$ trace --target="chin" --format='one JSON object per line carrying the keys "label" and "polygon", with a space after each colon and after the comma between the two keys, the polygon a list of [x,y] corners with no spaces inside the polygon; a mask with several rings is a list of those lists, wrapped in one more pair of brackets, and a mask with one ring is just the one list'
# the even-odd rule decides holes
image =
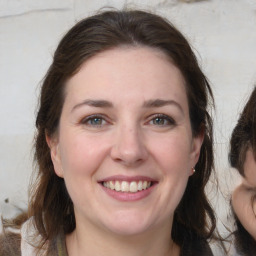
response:
{"label": "chin", "polygon": [[126,215],[128,214],[119,214],[119,216],[111,215],[114,216],[112,220],[107,223],[106,228],[113,233],[123,236],[134,236],[142,234],[148,232],[154,225],[155,224],[144,216],[146,215],[139,213],[141,214],[130,215],[132,214]]}
{"label": "chin", "polygon": [[111,231],[111,233],[121,236],[137,236],[146,233],[149,229],[148,227],[132,225],[130,224],[128,225],[121,225],[108,227],[109,231]]}

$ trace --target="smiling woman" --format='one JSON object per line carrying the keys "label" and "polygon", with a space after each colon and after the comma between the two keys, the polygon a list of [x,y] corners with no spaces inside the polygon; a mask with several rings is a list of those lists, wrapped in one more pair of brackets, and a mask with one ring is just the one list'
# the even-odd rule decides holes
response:
{"label": "smiling woman", "polygon": [[22,226],[22,234],[21,249],[24,255],[145,255],[173,256],[197,255],[204,256],[213,255],[207,242],[213,238],[218,238],[215,234],[215,217],[204,190],[213,169],[212,132],[211,119],[207,111],[212,99],[211,90],[186,39],[167,21],[156,15],[140,11],[107,11],[80,21],[62,39],[55,53],[53,62],[43,82],[39,109],[36,123],[37,131],[35,146],[35,158],[38,168],[37,179],[32,188],[29,209],[29,219]]}
{"label": "smiling woman", "polygon": [[[90,234],[95,232],[94,227],[90,230],[87,222],[97,224],[97,228],[104,228],[104,238],[107,231],[122,235],[130,235],[147,234],[150,229],[156,231],[164,225],[170,232],[174,212],[184,192],[192,168],[197,162],[202,141],[203,134],[193,138],[190,124],[188,104],[184,82],[180,71],[168,59],[163,53],[158,50],[140,46],[128,46],[104,51],[85,62],[77,73],[66,82],[66,95],[63,107],[58,131],[56,135],[48,138],[55,171],[59,177],[64,178],[66,186],[73,203],[77,223],[82,223],[76,228],[76,232],[84,230]],[[73,244],[68,238],[67,244],[71,249]],[[87,104],[88,98],[96,104]],[[70,238],[74,237],[75,231]],[[108,242],[105,237],[103,241]]]}

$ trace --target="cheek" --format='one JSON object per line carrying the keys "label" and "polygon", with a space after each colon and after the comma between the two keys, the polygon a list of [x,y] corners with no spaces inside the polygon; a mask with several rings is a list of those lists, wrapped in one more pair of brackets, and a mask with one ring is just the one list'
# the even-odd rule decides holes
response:
{"label": "cheek", "polygon": [[66,137],[62,144],[60,144],[61,155],[61,159],[64,175],[64,176],[69,175],[83,175],[81,176],[88,175],[92,175],[96,171],[98,167],[101,163],[106,155],[107,149],[106,143],[100,142],[96,139],[90,138],[83,136],[73,136],[70,138]]}
{"label": "cheek", "polygon": [[252,186],[256,187],[256,167],[255,162],[254,164],[250,164],[246,166],[244,166],[245,175],[246,179]]}
{"label": "cheek", "polygon": [[247,154],[246,152],[246,159],[244,164],[244,168],[245,176],[248,182],[251,184],[255,185],[256,183],[256,162],[254,158],[253,154],[251,150],[248,150]]}
{"label": "cheek", "polygon": [[186,135],[182,136],[172,136],[152,141],[151,150],[152,154],[155,158],[158,163],[167,174],[171,174],[175,175],[176,172],[181,174],[189,170],[190,170],[190,152],[191,154],[189,138],[186,141]]}
{"label": "cheek", "polygon": [[158,140],[157,144],[155,141],[155,151],[151,154],[154,155],[158,165],[159,166],[163,176],[163,184],[161,196],[161,200],[164,201],[170,212],[171,212],[176,208],[182,197],[184,193],[185,189],[187,185],[188,179],[191,173],[190,152],[190,146],[189,139],[185,140],[185,135],[182,140],[180,136],[176,137],[172,137],[163,141]]}
{"label": "cheek", "polygon": [[96,182],[95,174],[105,157],[106,153],[106,147],[104,147],[104,143],[98,144],[98,141],[93,139],[89,139],[82,136],[72,136],[68,137],[65,133],[65,138],[60,145],[61,158],[61,162],[63,171],[63,176],[69,194],[75,206],[79,208],[87,207],[89,201],[89,196],[96,193],[95,188],[92,184]]}

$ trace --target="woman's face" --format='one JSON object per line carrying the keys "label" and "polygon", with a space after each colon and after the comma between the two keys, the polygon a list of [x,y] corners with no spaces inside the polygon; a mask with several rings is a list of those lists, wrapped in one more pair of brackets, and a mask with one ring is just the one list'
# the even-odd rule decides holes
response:
{"label": "woman's face", "polygon": [[84,63],[79,72],[68,81],[66,87],[66,96],[62,112],[57,136],[48,140],[55,169],[57,175],[64,178],[69,193],[74,205],[77,227],[84,224],[89,230],[94,228],[125,235],[139,234],[147,231],[164,228],[170,231],[174,211],[181,199],[187,184],[188,179],[191,174],[191,169],[196,163],[198,159],[203,135],[193,139],[190,122],[188,104],[183,77],[180,72],[167,58],[161,51],[143,47],[108,50],[93,57]]}

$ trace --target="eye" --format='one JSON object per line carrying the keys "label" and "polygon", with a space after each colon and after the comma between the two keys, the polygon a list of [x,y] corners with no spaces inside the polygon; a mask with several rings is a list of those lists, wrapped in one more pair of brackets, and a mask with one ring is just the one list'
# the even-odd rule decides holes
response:
{"label": "eye", "polygon": [[86,117],[81,120],[81,124],[93,127],[99,127],[103,126],[107,124],[107,122],[104,118],[103,116],[99,115],[93,115]]}
{"label": "eye", "polygon": [[149,122],[149,124],[157,126],[172,126],[176,124],[173,118],[170,117],[166,115],[162,114],[157,114],[153,116]]}

